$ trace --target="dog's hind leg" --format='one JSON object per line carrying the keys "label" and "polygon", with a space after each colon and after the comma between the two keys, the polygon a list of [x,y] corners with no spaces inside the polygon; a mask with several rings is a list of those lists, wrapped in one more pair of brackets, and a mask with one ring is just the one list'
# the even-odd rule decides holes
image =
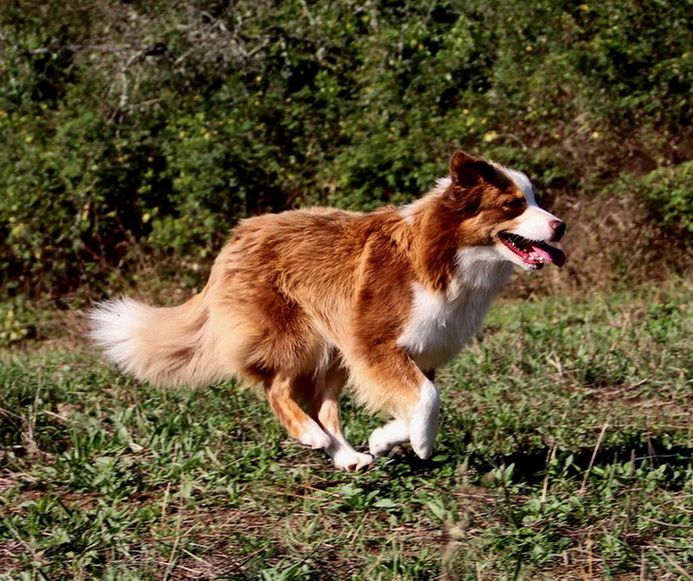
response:
{"label": "dog's hind leg", "polygon": [[290,436],[297,439],[301,443],[314,449],[329,448],[332,443],[332,438],[323,430],[319,424],[304,411],[296,401],[296,391],[300,384],[298,379],[281,374],[277,374],[272,379],[265,381],[265,390],[269,404],[276,416],[287,430]]}
{"label": "dog's hind leg", "polygon": [[336,468],[350,470],[358,470],[365,467],[373,462],[373,455],[360,453],[353,449],[342,433],[339,401],[340,393],[346,382],[346,372],[340,368],[333,367],[325,373],[316,390],[313,404],[315,412],[313,416],[331,438],[331,445],[325,449],[334,462]]}

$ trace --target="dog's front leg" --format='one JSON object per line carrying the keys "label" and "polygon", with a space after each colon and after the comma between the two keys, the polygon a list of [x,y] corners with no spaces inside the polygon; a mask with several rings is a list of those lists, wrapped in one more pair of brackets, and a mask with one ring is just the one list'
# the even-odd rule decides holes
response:
{"label": "dog's front leg", "polygon": [[430,457],[439,426],[439,399],[437,390],[431,382],[420,387],[420,397],[418,402],[407,419],[402,418],[394,420],[372,432],[369,438],[369,450],[372,455],[379,456],[386,454],[390,449],[396,445],[410,441],[413,450],[422,460]]}
{"label": "dog's front leg", "polygon": [[363,358],[352,367],[359,395],[370,408],[389,412],[395,419],[388,424],[375,430],[369,438],[370,453],[374,455],[381,455],[397,444],[409,441],[414,451],[420,458],[425,459],[430,457],[439,426],[439,413],[440,403],[438,391],[433,382],[424,375],[408,355],[395,345],[388,349],[379,344],[376,349],[370,350],[367,358]]}
{"label": "dog's front leg", "polygon": [[395,446],[409,441],[410,435],[409,423],[405,420],[400,419],[396,419],[381,427],[374,430],[369,437],[369,451],[374,456],[381,456],[386,454]]}

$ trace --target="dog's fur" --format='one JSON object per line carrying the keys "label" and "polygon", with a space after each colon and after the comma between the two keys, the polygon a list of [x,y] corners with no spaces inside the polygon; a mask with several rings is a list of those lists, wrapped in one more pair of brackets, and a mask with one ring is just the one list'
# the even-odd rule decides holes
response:
{"label": "dog's fur", "polygon": [[[208,282],[202,292],[179,307],[153,308],[126,298],[99,304],[91,313],[91,336],[125,372],[158,385],[202,385],[234,376],[262,384],[273,411],[292,437],[313,448],[324,448],[339,468],[359,469],[397,444],[409,441],[417,456],[429,458],[438,429],[439,397],[433,379],[435,369],[452,358],[476,331],[495,294],[508,277],[514,263],[526,269],[540,269],[545,259],[561,266],[564,254],[544,243],[561,238],[566,225],[536,205],[532,184],[524,174],[457,151],[450,161],[450,177],[441,179],[430,193],[405,208],[386,208],[367,214],[319,208],[259,216],[241,221],[215,262]],[[370,410],[388,413],[394,420],[373,432],[369,440],[370,454],[358,453],[347,443],[340,428],[339,395],[348,383],[358,400]]]}

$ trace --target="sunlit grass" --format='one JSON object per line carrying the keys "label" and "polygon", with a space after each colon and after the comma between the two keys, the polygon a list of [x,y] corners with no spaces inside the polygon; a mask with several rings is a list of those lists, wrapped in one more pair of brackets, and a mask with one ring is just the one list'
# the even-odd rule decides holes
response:
{"label": "sunlit grass", "polygon": [[[4,351],[0,357],[0,440],[3,452],[0,476],[0,571],[9,577],[125,579],[170,578],[358,579],[493,578],[556,579],[603,577],[624,572],[660,579],[680,577],[691,561],[691,431],[689,287],[682,284],[577,300],[562,298],[500,302],[490,314],[484,336],[438,376],[444,396],[443,426],[432,461],[421,462],[405,448],[361,475],[334,471],[320,453],[303,449],[288,439],[256,391],[239,389],[231,382],[201,390],[160,390],[128,380],[102,364],[91,350],[60,347]],[[379,421],[345,404],[348,438],[361,446]]]}

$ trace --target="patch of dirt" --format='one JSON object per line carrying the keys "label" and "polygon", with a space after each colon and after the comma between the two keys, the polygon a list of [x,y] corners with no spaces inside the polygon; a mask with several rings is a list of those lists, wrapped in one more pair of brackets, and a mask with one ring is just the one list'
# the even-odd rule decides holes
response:
{"label": "patch of dirt", "polygon": [[[276,526],[277,519],[270,519],[256,512],[237,508],[230,508],[207,512],[181,512],[182,518],[179,529],[184,538],[184,543],[176,543],[175,537],[166,541],[179,549],[171,551],[171,556],[167,562],[159,561],[158,565],[170,578],[179,579],[209,580],[229,577],[236,579],[252,578],[246,566],[265,549],[263,548],[248,551],[248,546],[243,542],[245,537],[259,530],[267,531],[266,536],[270,540],[272,527]],[[189,550],[185,546],[195,548],[194,552]]]}
{"label": "patch of dirt", "polygon": [[8,574],[16,571],[21,568],[22,564],[21,556],[26,554],[26,550],[19,541],[11,540],[0,541],[0,574]]}

